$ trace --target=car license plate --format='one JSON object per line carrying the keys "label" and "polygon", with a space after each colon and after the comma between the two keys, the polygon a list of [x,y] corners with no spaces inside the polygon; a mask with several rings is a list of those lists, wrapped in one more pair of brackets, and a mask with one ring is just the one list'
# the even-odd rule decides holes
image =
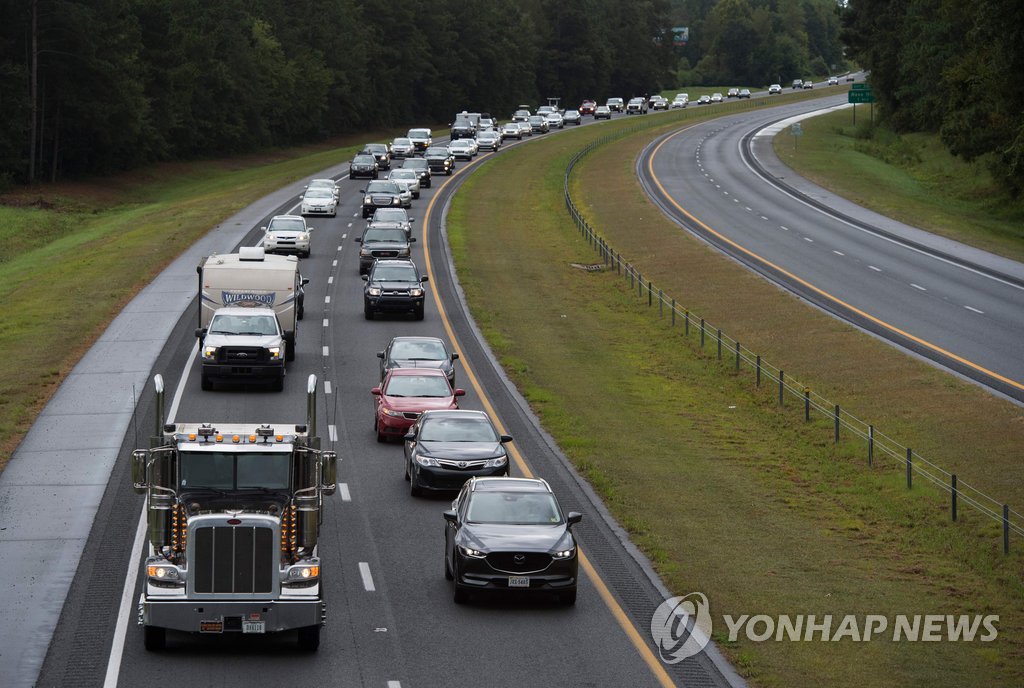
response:
{"label": "car license plate", "polygon": [[508,586],[511,588],[528,588],[530,585],[530,581],[529,577],[521,576],[510,576],[508,582]]}
{"label": "car license plate", "polygon": [[242,620],[242,630],[243,634],[261,634],[265,633],[265,620]]}

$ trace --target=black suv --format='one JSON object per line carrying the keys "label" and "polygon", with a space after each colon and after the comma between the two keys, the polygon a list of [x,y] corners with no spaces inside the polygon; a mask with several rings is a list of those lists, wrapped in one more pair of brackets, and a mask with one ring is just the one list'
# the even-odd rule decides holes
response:
{"label": "black suv", "polygon": [[372,215],[377,208],[401,208],[401,190],[396,182],[385,180],[376,180],[370,182],[364,191],[364,197],[362,208],[362,215],[364,219]]}
{"label": "black suv", "polygon": [[366,283],[364,287],[364,314],[366,319],[372,320],[376,312],[412,312],[416,320],[423,320],[424,314],[425,290],[422,283],[428,281],[428,276],[420,274],[416,265],[411,260],[384,259],[373,262],[368,275],[362,276]]}
{"label": "black suv", "polygon": [[385,258],[411,258],[411,243],[416,241],[415,237],[410,237],[403,228],[396,223],[387,223],[391,226],[368,225],[361,236],[354,240],[362,245],[359,252],[359,271],[361,275],[369,271],[375,260]]}
{"label": "black suv", "polygon": [[458,117],[451,126],[450,133],[450,139],[453,141],[462,138],[474,138],[476,134],[476,127],[472,121],[467,118],[462,117]]}
{"label": "black suv", "polygon": [[431,173],[429,164],[424,158],[407,158],[402,165],[402,169],[414,169],[419,175],[421,188],[431,188]]}
{"label": "black suv", "polygon": [[383,170],[390,169],[391,165],[391,153],[388,145],[379,143],[371,143],[365,145],[360,153],[361,154],[373,155],[377,162],[379,169]]}
{"label": "black suv", "polygon": [[369,154],[357,154],[350,163],[350,169],[349,176],[352,180],[358,177],[365,177],[373,179],[378,179],[378,165],[374,157]]}
{"label": "black suv", "polygon": [[454,157],[450,152],[447,147],[437,146],[429,147],[425,152],[424,157],[428,164],[431,173],[442,173],[446,175],[451,175],[454,165]]}

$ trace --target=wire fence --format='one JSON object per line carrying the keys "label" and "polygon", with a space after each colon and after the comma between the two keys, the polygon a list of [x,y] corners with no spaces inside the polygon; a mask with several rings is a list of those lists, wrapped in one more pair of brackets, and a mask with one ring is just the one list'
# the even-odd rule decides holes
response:
{"label": "wire fence", "polygon": [[[570,190],[570,179],[577,164],[597,148],[642,130],[664,125],[671,120],[662,117],[619,129],[593,141],[574,155],[567,165],[563,178],[564,199],[571,218],[585,240],[600,255],[604,268],[621,276],[652,309],[657,305],[659,318],[669,317],[673,327],[682,327],[686,336],[699,338],[700,350],[713,349],[719,361],[731,365],[737,373],[746,370],[753,372],[757,387],[770,384],[777,389],[777,405],[782,407],[788,404],[802,407],[804,420],[823,416],[832,420],[834,442],[838,444],[844,432],[865,441],[867,465],[886,464],[904,467],[907,490],[922,480],[949,495],[951,519],[956,522],[961,505],[969,506],[1001,525],[1004,553],[1008,555],[1010,534],[1024,535],[1024,516],[967,483],[866,422],[843,410],[841,406],[823,397],[743,345],[704,318],[694,313],[648,280],[592,227],[573,201]],[[686,119],[686,113],[677,119]]]}

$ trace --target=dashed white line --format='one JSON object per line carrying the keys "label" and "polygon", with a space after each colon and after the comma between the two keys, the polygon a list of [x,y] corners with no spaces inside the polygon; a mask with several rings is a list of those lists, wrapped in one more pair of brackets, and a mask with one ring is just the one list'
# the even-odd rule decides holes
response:
{"label": "dashed white line", "polygon": [[347,502],[351,501],[351,496],[349,486],[345,483],[338,483],[338,489],[340,496],[342,500]]}
{"label": "dashed white line", "polygon": [[745,206],[745,208],[748,212],[752,212],[752,209],[749,207]]}
{"label": "dashed white line", "polygon": [[724,196],[725,195],[729,195],[729,192],[725,191],[723,191]]}
{"label": "dashed white line", "polygon": [[350,222],[347,225],[348,228],[350,228],[352,227],[354,223]]}
{"label": "dashed white line", "polygon": [[329,347],[327,346],[323,346],[322,349],[322,355],[325,357],[329,356]]}
{"label": "dashed white line", "polygon": [[391,680],[387,682],[387,688],[401,688],[401,685],[399,681]]}
{"label": "dashed white line", "polygon": [[375,591],[375,588],[368,563],[364,562],[360,562],[358,564],[363,584],[366,591],[371,592]]}
{"label": "dashed white line", "polygon": [[717,184],[715,184],[715,185],[717,189],[721,189],[721,186]]}
{"label": "dashed white line", "polygon": [[966,309],[978,314],[984,314],[984,312],[980,310],[970,306],[964,306]]}
{"label": "dashed white line", "polygon": [[768,221],[769,218],[763,215],[761,215],[760,218],[765,221]]}
{"label": "dashed white line", "polygon": [[803,237],[804,240],[813,244],[814,240],[808,237]]}
{"label": "dashed white line", "polygon": [[329,437],[331,442],[337,442],[337,429],[336,425],[330,425],[329,423],[328,427],[329,433]]}
{"label": "dashed white line", "polygon": [[914,283],[911,283],[910,287],[911,286],[916,289],[923,291],[928,291],[925,287],[918,285]]}
{"label": "dashed white line", "polygon": [[334,277],[332,276],[331,275],[328,279],[328,284],[333,284]]}
{"label": "dashed white line", "polygon": [[325,295],[325,304],[330,304],[331,302],[331,298],[328,294],[326,297]]}
{"label": "dashed white line", "polygon": [[330,380],[325,380],[324,383],[324,390],[325,394],[331,394],[332,392],[332,386]]}
{"label": "dashed white line", "polygon": [[338,263],[338,260],[336,259],[332,261],[332,267],[337,267]]}
{"label": "dashed white line", "polygon": [[323,321],[323,327],[328,327],[329,325],[329,320],[328,318],[324,318]]}
{"label": "dashed white line", "polygon": [[872,265],[868,265],[868,268],[874,271],[878,272],[882,272],[882,270]]}
{"label": "dashed white line", "polygon": [[833,250],[833,253],[840,256],[845,256],[845,254],[837,250]]}
{"label": "dashed white line", "polygon": [[784,231],[789,231],[789,228],[785,226],[779,226],[780,229]]}

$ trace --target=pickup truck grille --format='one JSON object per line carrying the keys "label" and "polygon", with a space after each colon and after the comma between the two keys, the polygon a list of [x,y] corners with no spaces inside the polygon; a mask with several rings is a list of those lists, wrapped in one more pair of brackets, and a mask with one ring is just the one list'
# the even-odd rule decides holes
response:
{"label": "pickup truck grille", "polygon": [[266,348],[258,347],[224,346],[218,350],[218,359],[220,363],[243,365],[263,363],[269,361],[269,354]]}
{"label": "pickup truck grille", "polygon": [[391,206],[394,201],[394,197],[389,195],[372,195],[371,198],[371,203],[376,206]]}
{"label": "pickup truck grille", "polygon": [[270,594],[274,592],[274,576],[276,572],[277,549],[274,545],[274,534],[271,527],[244,525],[240,526],[204,526],[195,528],[192,537],[194,552],[190,565],[194,572],[194,589],[197,594]]}

